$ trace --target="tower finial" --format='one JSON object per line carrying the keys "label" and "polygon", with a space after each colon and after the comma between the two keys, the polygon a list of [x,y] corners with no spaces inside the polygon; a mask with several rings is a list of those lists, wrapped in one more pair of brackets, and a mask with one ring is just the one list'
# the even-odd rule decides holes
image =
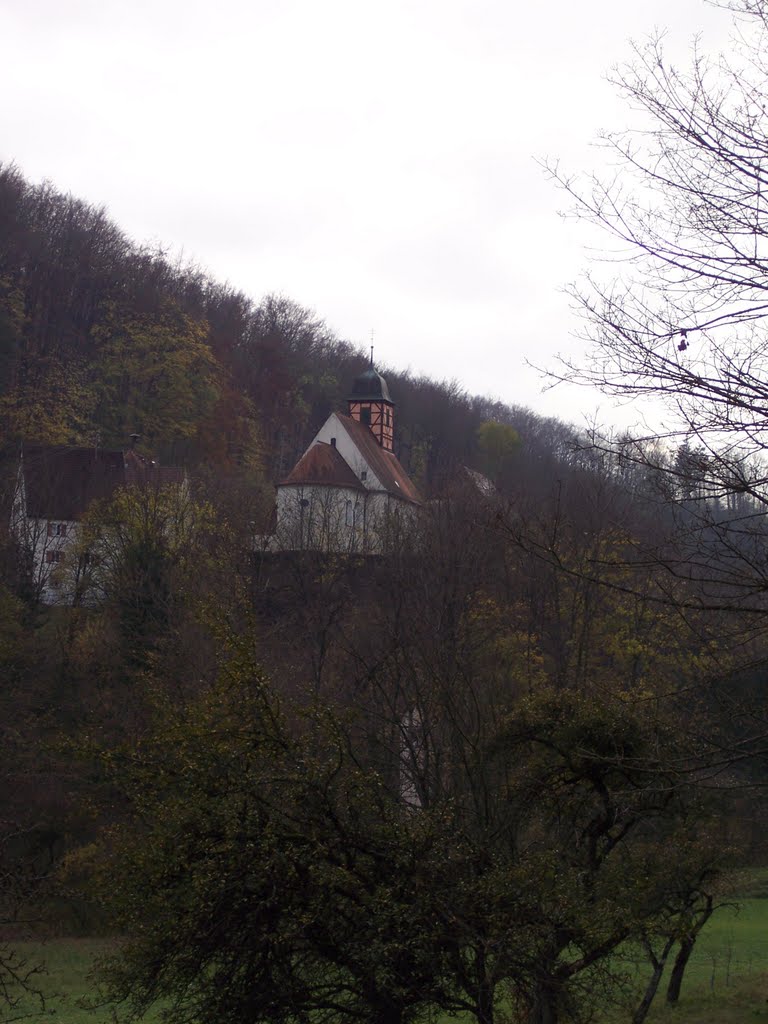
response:
{"label": "tower finial", "polygon": [[371,343],[370,348],[371,352],[370,361],[370,366],[372,370],[374,367],[374,330],[372,327],[370,336],[371,338]]}

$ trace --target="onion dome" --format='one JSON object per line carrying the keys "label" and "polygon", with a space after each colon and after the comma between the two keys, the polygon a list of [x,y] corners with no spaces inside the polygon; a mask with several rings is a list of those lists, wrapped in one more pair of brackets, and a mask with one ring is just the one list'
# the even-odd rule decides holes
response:
{"label": "onion dome", "polygon": [[371,365],[366,371],[355,378],[349,398],[350,401],[383,401],[392,403],[387,383],[384,377],[375,370]]}

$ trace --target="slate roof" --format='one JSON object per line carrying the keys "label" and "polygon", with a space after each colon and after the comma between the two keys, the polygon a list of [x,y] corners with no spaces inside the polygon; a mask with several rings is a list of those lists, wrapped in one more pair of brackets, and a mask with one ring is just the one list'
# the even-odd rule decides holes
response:
{"label": "slate roof", "polygon": [[350,400],[354,401],[361,400],[383,400],[393,404],[390,395],[386,379],[371,367],[354,379]]}
{"label": "slate roof", "polygon": [[148,483],[163,486],[183,483],[184,471],[176,467],[160,467],[144,459],[133,451],[120,451],[90,448],[75,448],[40,446],[25,446],[22,452],[22,460],[27,516],[34,518],[76,520],[82,516],[93,501],[110,498],[119,487]]}
{"label": "slate roof", "polygon": [[323,442],[317,442],[310,447],[286,478],[281,482],[281,486],[290,485],[320,485],[344,487],[365,490],[357,476],[334,446]]}
{"label": "slate roof", "polygon": [[336,413],[338,418],[344,426],[366,461],[387,492],[419,505],[423,499],[394,454],[382,448],[368,426],[344,414]]}

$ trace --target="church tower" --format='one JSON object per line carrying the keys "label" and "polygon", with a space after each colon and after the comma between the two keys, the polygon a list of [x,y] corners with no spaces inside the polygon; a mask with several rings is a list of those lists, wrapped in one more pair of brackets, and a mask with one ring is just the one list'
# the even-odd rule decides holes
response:
{"label": "church tower", "polygon": [[371,366],[354,380],[351,394],[348,400],[348,412],[350,417],[369,427],[381,447],[386,451],[393,452],[394,421],[394,404],[391,399],[385,378],[376,371],[371,360]]}

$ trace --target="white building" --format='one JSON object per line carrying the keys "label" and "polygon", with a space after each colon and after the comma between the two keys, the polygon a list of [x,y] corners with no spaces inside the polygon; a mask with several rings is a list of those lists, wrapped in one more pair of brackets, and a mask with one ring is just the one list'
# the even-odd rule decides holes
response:
{"label": "white building", "polygon": [[355,380],[346,413],[331,413],[295,467],[277,487],[277,516],[275,534],[267,540],[272,550],[314,550],[331,552],[376,553],[386,549],[388,532],[416,512],[421,503],[421,496],[394,454],[394,406],[385,380],[372,366]]}
{"label": "white building", "polygon": [[71,564],[79,536],[81,518],[94,501],[110,499],[118,488],[148,484],[164,486],[183,483],[183,471],[174,467],[160,467],[132,451],[44,446],[24,446],[20,455],[12,512],[12,530],[29,556],[33,590],[44,604],[72,604],[79,568]]}

